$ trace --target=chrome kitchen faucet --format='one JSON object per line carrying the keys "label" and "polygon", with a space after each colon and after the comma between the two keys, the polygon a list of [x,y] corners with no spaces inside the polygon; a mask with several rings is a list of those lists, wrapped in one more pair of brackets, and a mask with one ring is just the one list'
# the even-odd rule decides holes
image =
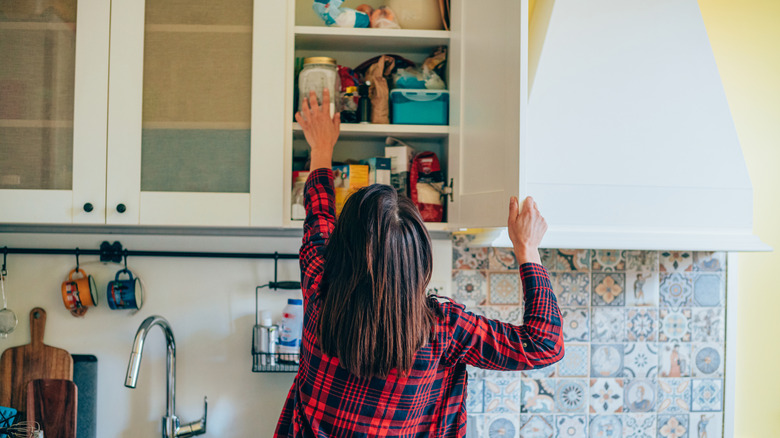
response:
{"label": "chrome kitchen faucet", "polygon": [[170,325],[165,318],[155,315],[147,318],[140,325],[135,337],[126,376],[125,386],[129,388],[136,388],[138,374],[142,357],[145,338],[152,327],[159,326],[165,333],[167,349],[166,361],[167,375],[167,395],[166,414],[162,420],[163,429],[162,438],[184,438],[204,434],[206,430],[207,410],[207,398],[204,396],[204,414],[201,419],[182,426],[175,414],[175,362],[176,350],[174,336]]}

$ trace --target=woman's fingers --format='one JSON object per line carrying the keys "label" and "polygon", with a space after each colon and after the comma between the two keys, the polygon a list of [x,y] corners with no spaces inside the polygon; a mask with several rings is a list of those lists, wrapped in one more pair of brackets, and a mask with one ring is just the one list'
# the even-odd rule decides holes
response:
{"label": "woman's fingers", "polygon": [[318,111],[320,109],[318,104],[317,97],[314,91],[310,91],[309,102],[309,106],[311,107],[311,111],[314,112]]}
{"label": "woman's fingers", "polygon": [[[324,88],[323,91],[322,105],[321,110],[323,113],[327,113],[329,116],[330,106],[330,93],[328,88]],[[313,91],[312,94],[313,96]]]}
{"label": "woman's fingers", "polygon": [[518,199],[514,196],[510,198],[508,222],[509,226],[516,222],[519,214],[519,210]]}

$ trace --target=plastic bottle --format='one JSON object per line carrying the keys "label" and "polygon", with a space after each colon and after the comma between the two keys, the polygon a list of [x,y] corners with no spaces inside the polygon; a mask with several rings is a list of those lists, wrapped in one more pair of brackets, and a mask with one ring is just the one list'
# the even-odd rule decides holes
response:
{"label": "plastic bottle", "polygon": [[302,340],[303,318],[303,303],[302,299],[288,299],[288,303],[283,312],[283,317],[280,326],[278,347],[280,361],[299,363],[300,346]]}

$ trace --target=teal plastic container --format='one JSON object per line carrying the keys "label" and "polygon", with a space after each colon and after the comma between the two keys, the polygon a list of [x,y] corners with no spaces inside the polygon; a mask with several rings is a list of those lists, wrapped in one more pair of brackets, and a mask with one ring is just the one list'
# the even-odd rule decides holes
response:
{"label": "teal plastic container", "polygon": [[441,125],[448,125],[449,92],[445,90],[398,89],[397,89],[390,91],[391,113],[391,120],[393,124]]}

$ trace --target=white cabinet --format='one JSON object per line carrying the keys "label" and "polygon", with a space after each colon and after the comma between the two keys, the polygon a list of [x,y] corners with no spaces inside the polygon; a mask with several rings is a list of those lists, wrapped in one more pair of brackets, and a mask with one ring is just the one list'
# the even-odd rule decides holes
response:
{"label": "white cabinet", "polygon": [[286,66],[289,70],[286,97],[284,163],[284,224],[291,227],[300,226],[302,222],[290,220],[292,169],[292,157],[305,153],[307,146],[299,129],[292,119],[294,89],[292,67],[296,59],[311,56],[328,56],[336,59],[338,64],[353,67],[376,55],[396,54],[419,64],[438,46],[448,46],[447,86],[450,98],[449,126],[401,125],[366,125],[342,124],[342,133],[334,154],[336,160],[367,158],[384,155],[385,137],[390,136],[402,139],[418,149],[436,152],[448,181],[453,180],[453,196],[447,200],[447,223],[427,224],[430,230],[455,230],[466,227],[488,227],[505,225],[509,197],[523,192],[520,162],[525,125],[527,96],[527,64],[528,2],[497,0],[473,3],[455,0],[451,4],[451,30],[373,29],[329,28],[312,12],[310,0],[296,0],[290,9]]}
{"label": "white cabinet", "polygon": [[108,70],[109,18],[110,4],[99,0],[67,0],[49,4],[45,2],[4,2],[0,8],[0,222],[33,223],[100,223],[104,221],[105,201],[106,113]]}
{"label": "white cabinet", "polygon": [[[253,0],[234,2],[192,2],[177,0],[146,2],[105,2],[72,0],[70,5],[27,11],[21,6],[0,6],[0,46],[0,83],[4,96],[0,111],[0,203],[10,208],[0,209],[0,222],[100,223],[111,224],[187,226],[281,226],[282,187],[278,169],[281,159],[284,70],[284,45],[276,44],[285,31],[286,5],[254,5]],[[79,17],[63,18],[70,10]],[[262,25],[253,27],[255,14]]]}

